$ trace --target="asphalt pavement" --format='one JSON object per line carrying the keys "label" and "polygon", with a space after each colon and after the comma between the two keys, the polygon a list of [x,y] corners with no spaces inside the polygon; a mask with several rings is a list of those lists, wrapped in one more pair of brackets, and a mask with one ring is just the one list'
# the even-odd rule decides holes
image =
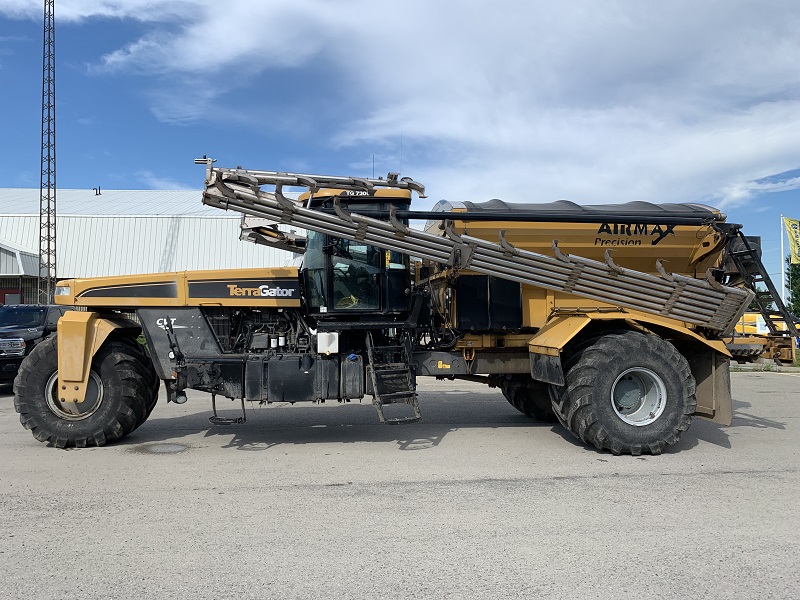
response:
{"label": "asphalt pavement", "polygon": [[[534,423],[511,407],[498,391],[474,383],[420,380],[421,423],[382,427],[370,403],[259,406],[247,411],[247,424],[229,427],[209,426],[210,395],[189,392],[189,402],[179,406],[160,401],[149,421],[120,443],[101,448],[60,450],[38,443],[19,423],[8,387],[0,390],[0,597],[48,599],[325,598],[566,598],[621,599],[666,598],[751,599],[800,597],[799,468],[800,372],[737,372],[732,374],[735,414],[731,428],[696,419],[679,443],[661,456],[617,457],[582,446],[557,426]],[[238,403],[222,400],[223,414],[235,417]]]}

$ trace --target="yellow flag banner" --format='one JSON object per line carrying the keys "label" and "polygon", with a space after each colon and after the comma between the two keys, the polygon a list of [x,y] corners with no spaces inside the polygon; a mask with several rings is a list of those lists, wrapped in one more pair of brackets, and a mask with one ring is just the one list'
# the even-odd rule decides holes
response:
{"label": "yellow flag banner", "polygon": [[791,264],[800,264],[800,221],[786,218],[784,216],[784,224],[786,228],[790,244],[791,256]]}

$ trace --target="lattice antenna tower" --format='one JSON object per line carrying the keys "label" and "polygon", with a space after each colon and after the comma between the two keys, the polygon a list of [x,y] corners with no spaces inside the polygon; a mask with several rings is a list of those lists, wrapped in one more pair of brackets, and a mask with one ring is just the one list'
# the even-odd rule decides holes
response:
{"label": "lattice antenna tower", "polygon": [[56,276],[56,150],[55,45],[54,0],[44,0],[43,68],[42,87],[41,169],[40,186],[40,220],[38,301],[44,303],[52,302]]}

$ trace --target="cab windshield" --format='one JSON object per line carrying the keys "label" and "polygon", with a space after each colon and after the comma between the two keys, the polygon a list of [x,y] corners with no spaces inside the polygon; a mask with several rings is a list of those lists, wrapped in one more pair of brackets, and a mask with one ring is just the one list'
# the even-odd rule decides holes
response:
{"label": "cab windshield", "polygon": [[[361,241],[336,237],[332,234],[309,231],[302,266],[307,306],[311,313],[322,315],[331,313],[341,315],[350,314],[355,318],[362,314],[384,314],[401,315],[409,310],[411,282],[410,260],[407,255],[371,245],[364,240],[368,237],[365,232]],[[406,198],[392,198],[389,203],[380,198],[369,196],[346,198],[345,209],[367,217],[380,218],[390,211],[390,207],[407,207],[408,203]],[[324,211],[333,211],[331,198],[321,198],[314,207]],[[408,220],[400,220],[407,226]]]}

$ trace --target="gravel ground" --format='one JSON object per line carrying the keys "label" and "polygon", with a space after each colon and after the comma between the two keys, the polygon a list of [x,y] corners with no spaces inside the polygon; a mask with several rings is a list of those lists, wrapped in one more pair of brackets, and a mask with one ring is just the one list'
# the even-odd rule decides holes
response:
{"label": "gravel ground", "polygon": [[[197,392],[181,407],[160,402],[149,421],[123,442],[99,449],[59,450],[38,443],[20,426],[8,387],[0,389],[0,597],[49,599],[136,598],[315,598],[615,598],[800,598],[798,435],[799,372],[737,372],[732,374],[735,403],[734,424],[727,428],[697,419],[678,445],[659,457],[617,457],[583,447],[558,427],[534,423],[515,411],[497,390],[466,382],[420,381],[421,424],[381,427],[370,404],[276,405],[248,410],[247,424],[233,427],[209,427],[210,397]],[[225,415],[235,415],[235,404],[224,401]]]}

